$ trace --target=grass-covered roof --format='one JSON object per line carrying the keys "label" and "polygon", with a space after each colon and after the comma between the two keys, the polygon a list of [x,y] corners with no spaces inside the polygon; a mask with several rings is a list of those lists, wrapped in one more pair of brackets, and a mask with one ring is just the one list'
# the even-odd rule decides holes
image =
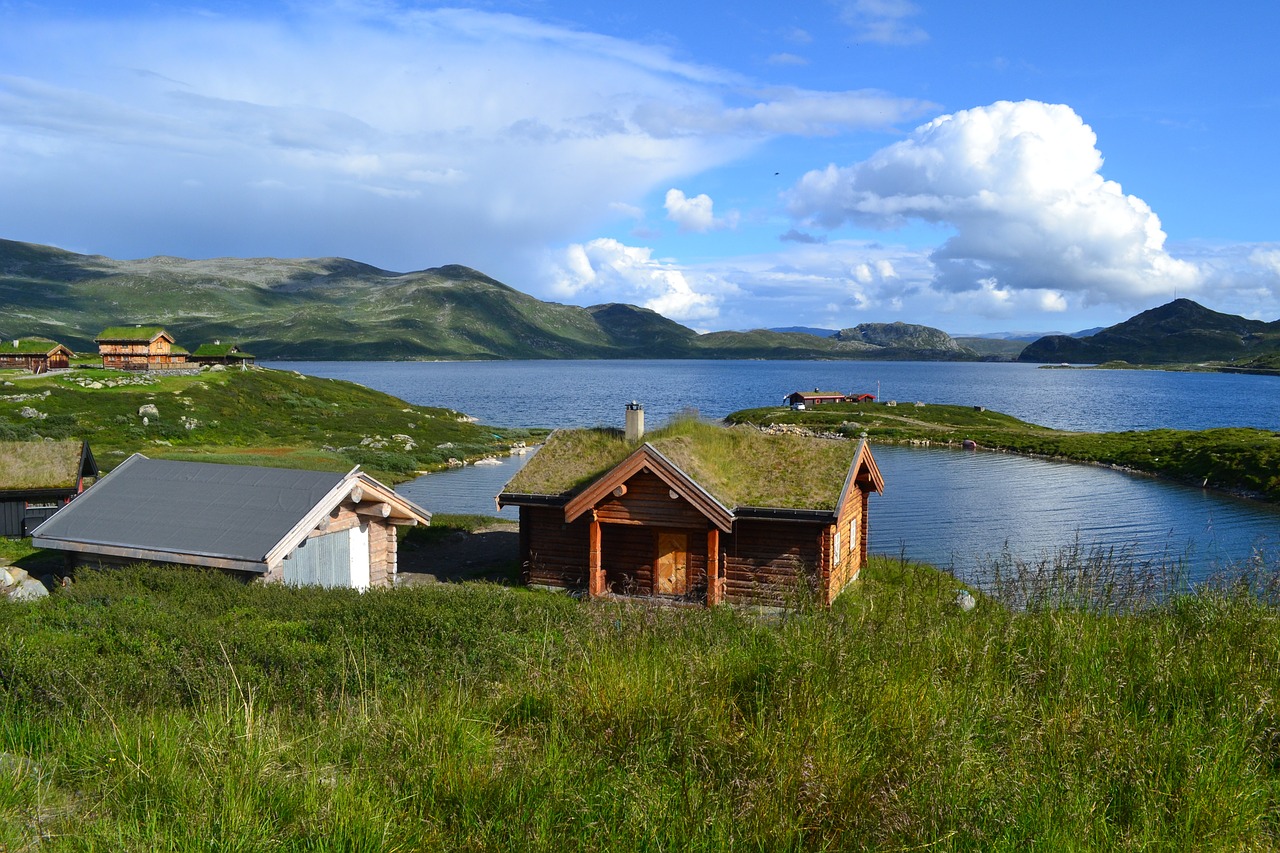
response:
{"label": "grass-covered roof", "polygon": [[212,343],[203,343],[194,351],[193,355],[197,357],[217,357],[250,358],[251,354],[243,352],[234,344]]}
{"label": "grass-covered roof", "polygon": [[49,489],[74,487],[79,476],[82,459],[83,442],[76,440],[61,441],[0,442],[0,490]]}
{"label": "grass-covered roof", "polygon": [[[834,510],[859,442],[790,435],[768,435],[750,427],[722,427],[694,421],[681,421],[647,435],[644,439],[728,508],[757,507]],[[644,442],[629,444],[618,430],[580,429],[557,431],[505,488],[506,493],[555,496],[570,496],[621,462]]]}
{"label": "grass-covered roof", "polygon": [[42,355],[50,352],[60,345],[56,342],[50,339],[39,337],[31,337],[0,342],[0,354]]}
{"label": "grass-covered roof", "polygon": [[144,341],[149,342],[159,335],[166,334],[165,329],[160,326],[120,326],[105,328],[94,340],[99,342],[108,341]]}

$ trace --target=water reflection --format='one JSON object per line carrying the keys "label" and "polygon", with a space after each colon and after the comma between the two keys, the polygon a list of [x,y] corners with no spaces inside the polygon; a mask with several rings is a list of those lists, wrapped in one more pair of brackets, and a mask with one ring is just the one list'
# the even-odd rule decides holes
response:
{"label": "water reflection", "polygon": [[895,553],[968,573],[1004,549],[1028,561],[1076,543],[1122,550],[1140,560],[1183,560],[1193,582],[1249,557],[1253,550],[1275,545],[1280,526],[1280,508],[1134,474],[1093,466],[1031,459],[1010,454],[877,446],[874,452],[886,482],[886,494],[872,501],[871,548],[877,552]]}

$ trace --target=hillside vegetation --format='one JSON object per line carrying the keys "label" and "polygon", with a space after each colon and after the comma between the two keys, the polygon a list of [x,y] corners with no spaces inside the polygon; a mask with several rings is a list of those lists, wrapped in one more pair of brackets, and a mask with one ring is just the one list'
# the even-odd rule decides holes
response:
{"label": "hillside vegetation", "polygon": [[1056,605],[1015,612],[983,597],[969,614],[955,607],[956,582],[927,568],[876,559],[830,610],[802,606],[780,619],[727,608],[706,611],[597,602],[480,584],[356,591],[247,586],[215,574],[149,569],[80,573],[76,583],[38,604],[0,604],[0,651],[0,850],[492,850],[1098,850],[1273,849],[1280,840],[1280,656],[1280,621],[1273,606],[1246,594],[1203,591],[1133,612],[1095,613]]}
{"label": "hillside vegetation", "polygon": [[529,437],[528,431],[496,429],[471,423],[466,416],[449,409],[411,405],[399,399],[350,382],[306,377],[293,373],[259,368],[246,371],[204,372],[195,376],[132,375],[114,371],[76,369],[72,372],[17,380],[0,378],[0,440],[87,439],[104,472],[135,451],[151,457],[346,471],[358,463],[373,475],[394,482],[414,476],[417,471],[443,468],[449,458],[468,459],[503,451],[513,442]]}
{"label": "hillside vegetation", "polygon": [[960,446],[967,438],[981,447],[1130,468],[1191,484],[1244,493],[1280,502],[1280,433],[1250,428],[1223,428],[1195,431],[1165,429],[1106,433],[1067,432],[1031,424],[1001,413],[951,405],[900,406],[892,407],[877,403],[821,405],[802,412],[780,406],[744,410],[728,415],[727,422],[760,425],[793,424],[810,430],[829,431],[852,437],[865,432],[874,440]]}
{"label": "hillside vegetation", "polygon": [[1098,364],[1110,361],[1124,361],[1133,364],[1181,364],[1206,361],[1227,361],[1254,358],[1260,355],[1280,353],[1280,321],[1268,323],[1213,311],[1185,297],[1141,313],[1121,323],[1083,338],[1058,335],[1044,337],[1026,346],[1016,360],[1043,364],[1061,362]]}
{"label": "hillside vegetation", "polygon": [[796,333],[730,332],[701,335],[648,309],[615,303],[584,308],[541,301],[465,266],[451,265],[406,273],[390,272],[346,259],[187,259],[164,257],[128,261],[76,254],[50,247],[0,240],[0,302],[9,309],[0,320],[0,340],[45,335],[78,351],[96,350],[92,340],[106,326],[163,324],[188,349],[215,340],[234,342],[260,358],[385,360],[439,358],[491,359],[524,358],[970,358],[975,355],[949,343],[942,349],[898,343],[883,345]]}

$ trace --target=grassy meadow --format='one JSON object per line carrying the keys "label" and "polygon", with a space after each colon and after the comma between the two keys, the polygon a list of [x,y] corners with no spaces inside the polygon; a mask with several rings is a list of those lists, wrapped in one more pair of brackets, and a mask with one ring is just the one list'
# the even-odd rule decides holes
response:
{"label": "grassy meadow", "polygon": [[[135,451],[152,457],[344,471],[358,464],[375,476],[394,482],[414,477],[418,471],[443,468],[449,458],[472,459],[500,451],[531,436],[529,432],[476,425],[459,412],[439,407],[417,406],[353,383],[260,368],[168,376],[85,369],[41,377],[0,376],[0,426],[0,440],[88,438],[100,467],[106,471]],[[140,409],[152,404],[160,414],[143,417]],[[38,417],[22,417],[24,408],[37,411]]]}
{"label": "grassy meadow", "polygon": [[1018,610],[981,596],[972,613],[955,606],[956,581],[929,568],[878,558],[829,610],[804,605],[782,615],[599,602],[486,584],[448,584],[367,592],[242,585],[221,575],[145,568],[81,575],[75,584],[36,604],[0,604],[0,777],[0,850],[775,850],[1270,849],[1280,843],[1280,621],[1275,608],[1237,584],[1109,613],[1054,603]]}
{"label": "grassy meadow", "polygon": [[1196,431],[1166,429],[1104,433],[1069,432],[1035,425],[1002,413],[961,406],[901,404],[893,408],[879,403],[822,405],[806,411],[793,411],[783,406],[742,410],[727,417],[729,423],[794,424],[815,430],[826,430],[852,437],[866,431],[872,441],[915,442],[958,446],[967,438],[981,447],[1128,468],[1192,484],[1245,493],[1280,502],[1280,432],[1248,428],[1221,428]]}

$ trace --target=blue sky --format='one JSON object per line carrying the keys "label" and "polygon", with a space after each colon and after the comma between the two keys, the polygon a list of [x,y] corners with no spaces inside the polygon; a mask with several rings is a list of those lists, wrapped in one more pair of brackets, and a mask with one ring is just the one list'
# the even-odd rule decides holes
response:
{"label": "blue sky", "polygon": [[1113,323],[1182,295],[1213,308],[1268,320],[1280,318],[1277,137],[1280,4],[942,2],[894,0],[611,4],[525,0],[450,5],[374,0],[292,3],[0,2],[0,236],[115,257],[348,257],[398,272],[465,263],[539,298],[584,305],[616,301],[644,305],[700,330],[796,325],[844,328],[863,322],[905,320],[963,333],[1004,330],[1067,331]]}

